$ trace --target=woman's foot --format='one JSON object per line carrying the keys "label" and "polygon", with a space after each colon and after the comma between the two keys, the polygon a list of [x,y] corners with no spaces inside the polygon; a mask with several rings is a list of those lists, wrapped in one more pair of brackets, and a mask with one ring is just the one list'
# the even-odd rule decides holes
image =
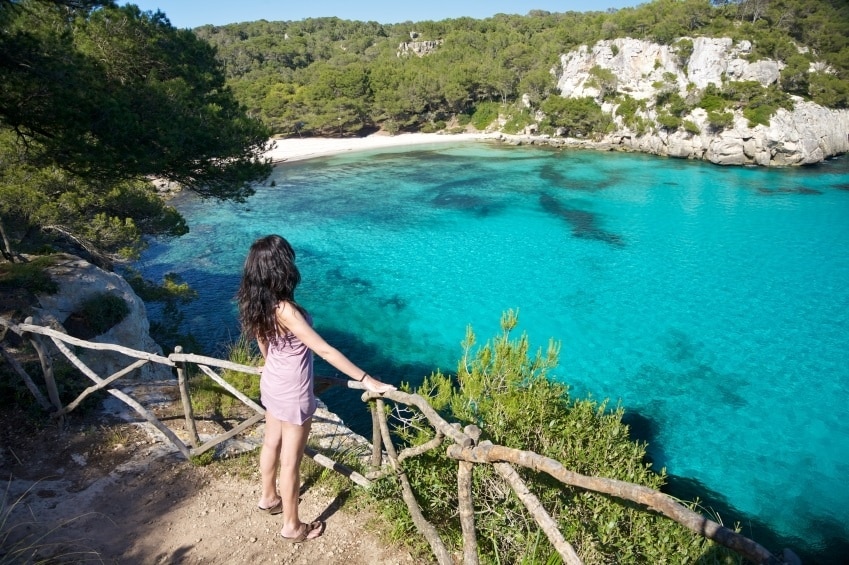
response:
{"label": "woman's foot", "polygon": [[280,536],[284,539],[292,543],[300,543],[318,538],[323,534],[326,524],[322,521],[315,521],[308,524],[303,522],[293,535],[285,535],[285,529],[280,531]]}
{"label": "woman's foot", "polygon": [[258,509],[263,512],[267,513],[271,515],[276,515],[282,513],[282,499],[278,497],[277,501],[270,505],[266,506],[262,504],[262,500],[258,505]]}

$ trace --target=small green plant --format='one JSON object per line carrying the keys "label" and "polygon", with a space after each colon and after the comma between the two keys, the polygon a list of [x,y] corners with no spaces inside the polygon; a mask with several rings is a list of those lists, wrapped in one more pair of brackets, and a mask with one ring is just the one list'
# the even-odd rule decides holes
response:
{"label": "small green plant", "polygon": [[424,133],[432,133],[440,131],[446,128],[446,124],[444,121],[439,120],[437,121],[430,121],[423,123],[420,130]]}
{"label": "small green plant", "polygon": [[646,107],[646,100],[638,100],[628,95],[621,95],[619,99],[619,104],[616,109],[616,114],[622,117],[624,125],[632,129],[638,131],[644,130],[646,121],[644,117],[638,115],[638,111],[645,111]]}
{"label": "small green plant", "polygon": [[122,446],[126,446],[130,438],[130,435],[126,428],[122,426],[107,426],[103,425],[100,427],[104,440],[104,444],[109,448],[113,450]]}
{"label": "small green plant", "polygon": [[[193,409],[201,413],[212,413],[223,418],[227,418],[237,415],[244,406],[241,401],[223,387],[200,371],[189,377],[190,389]],[[259,384],[260,378],[256,375],[226,369],[221,372],[221,376],[237,390],[252,399],[258,399],[260,394]],[[238,340],[229,346],[227,357],[232,362],[248,366],[256,366],[261,364],[262,360],[261,355],[252,346],[250,341],[241,335]]]}
{"label": "small green plant", "polygon": [[697,107],[702,108],[707,111],[719,111],[723,110],[731,104],[724,94],[722,88],[712,83],[707,85],[701,93],[701,97],[697,103]]}
{"label": "small green plant", "polygon": [[235,454],[225,454],[216,461],[216,468],[230,475],[249,480],[259,480],[259,449]]}
{"label": "small green plant", "polygon": [[203,467],[207,466],[213,463],[215,458],[213,449],[210,449],[198,455],[191,456],[191,463],[196,466]]}
{"label": "small green plant", "polygon": [[681,95],[674,91],[670,90],[666,90],[659,92],[656,98],[656,104],[658,108],[662,107],[669,113],[675,116],[679,117],[681,116],[690,109],[686,101]]}

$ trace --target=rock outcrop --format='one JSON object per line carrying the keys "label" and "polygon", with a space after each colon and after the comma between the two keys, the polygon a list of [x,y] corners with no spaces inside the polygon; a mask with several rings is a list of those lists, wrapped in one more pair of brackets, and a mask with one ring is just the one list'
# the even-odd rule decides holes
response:
{"label": "rock outcrop", "polygon": [[[593,47],[583,46],[561,57],[560,66],[556,70],[561,95],[567,97],[592,97],[600,100],[602,92],[591,70],[595,68],[605,69],[615,75],[617,92],[646,102],[646,110],[639,115],[656,126],[645,132],[631,131],[620,117],[614,117],[615,130],[597,143],[606,148],[619,148],[675,157],[701,159],[724,165],[746,165],[779,166],[812,164],[849,151],[849,110],[832,110],[794,96],[795,108],[791,111],[780,109],[772,116],[768,126],[756,125],[752,128],[739,110],[734,112],[733,124],[721,131],[712,131],[705,110],[697,108],[681,117],[696,126],[698,133],[681,129],[669,131],[659,126],[654,103],[660,88],[673,88],[684,98],[712,84],[720,87],[725,81],[756,81],[765,87],[779,80],[783,62],[767,60],[750,61],[746,58],[753,46],[746,40],[735,44],[730,38],[686,38],[670,46],[629,38],[599,41]],[[616,105],[605,103],[601,108],[615,116]]]}
{"label": "rock outcrop", "polygon": [[412,54],[419,57],[423,57],[436,51],[443,42],[442,40],[432,40],[428,41],[418,41],[404,42],[399,44],[396,55],[399,57]]}
{"label": "rock outcrop", "polygon": [[[34,309],[41,325],[63,326],[71,315],[80,310],[83,303],[92,298],[107,293],[114,294],[124,300],[129,308],[129,313],[124,319],[102,334],[86,340],[101,343],[110,343],[151,353],[162,354],[162,350],[149,335],[149,323],[144,303],[135,293],[125,279],[115,273],[105,271],[74,255],[60,254],[53,266],[47,269],[50,276],[60,286],[56,294],[42,294],[38,296],[40,307]],[[126,356],[116,352],[88,350],[80,348],[77,353],[82,361],[103,378],[129,365],[133,360]],[[140,369],[136,379],[149,380],[172,379],[171,369],[164,365],[149,362]]]}

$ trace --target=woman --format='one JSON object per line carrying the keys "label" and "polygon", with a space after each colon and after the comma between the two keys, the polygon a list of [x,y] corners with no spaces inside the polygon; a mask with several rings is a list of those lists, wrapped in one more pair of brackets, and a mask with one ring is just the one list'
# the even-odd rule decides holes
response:
{"label": "woman", "polygon": [[[266,410],[266,423],[264,440],[260,455],[262,491],[258,504],[259,509],[270,514],[284,513],[284,523],[279,535],[295,544],[316,538],[323,534],[325,523],[317,521],[308,524],[300,521],[298,513],[298,498],[300,486],[299,468],[316,407],[316,400],[313,389],[313,351],[338,370],[353,379],[362,382],[369,391],[380,393],[395,390],[394,386],[380,382],[366,373],[323,339],[312,327],[311,316],[295,301],[295,290],[300,281],[300,274],[295,264],[295,252],[285,239],[277,235],[269,235],[254,242],[249,251],[237,297],[243,333],[256,338],[265,363],[261,370],[261,400]],[[279,495],[277,489],[277,473],[280,468]]]}

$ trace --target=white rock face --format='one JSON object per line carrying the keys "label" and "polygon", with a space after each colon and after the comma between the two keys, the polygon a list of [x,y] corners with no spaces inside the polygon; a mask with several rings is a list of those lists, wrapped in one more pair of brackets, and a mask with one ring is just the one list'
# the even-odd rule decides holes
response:
{"label": "white rock face", "polygon": [[[617,91],[648,103],[648,108],[643,117],[652,121],[658,117],[653,105],[660,87],[673,89],[685,97],[712,84],[720,87],[726,81],[756,81],[765,87],[779,80],[783,62],[766,60],[750,62],[743,57],[751,52],[751,43],[745,40],[736,44],[729,38],[699,38],[691,38],[693,50],[684,68],[677,48],[629,38],[600,41],[592,47],[584,46],[561,56],[560,66],[554,70],[562,97],[600,97],[589,70],[595,67],[609,70],[617,77]],[[735,112],[733,127],[715,133],[711,131],[705,111],[698,108],[681,118],[698,126],[699,134],[682,130],[668,132],[657,126],[643,136],[629,130],[621,119],[613,118],[618,130],[599,140],[603,147],[617,146],[637,151],[683,158],[705,159],[717,164],[779,166],[812,164],[849,151],[849,111],[830,109],[796,98],[793,111],[780,109],[772,116],[769,126],[750,127],[740,111]],[[611,114],[616,108],[606,102],[601,108]]]}
{"label": "white rock face", "polygon": [[[82,259],[68,254],[60,254],[57,263],[48,269],[50,276],[58,283],[59,291],[52,295],[41,294],[38,298],[41,307],[36,309],[39,325],[60,325],[88,299],[104,292],[120,296],[129,306],[130,311],[126,318],[106,332],[87,341],[116,344],[133,349],[162,355],[162,350],[149,335],[149,325],[145,305],[124,279],[115,273],[104,271]],[[130,364],[136,360],[116,352],[88,350],[79,348],[76,352],[80,359],[103,379]],[[119,384],[129,378],[147,380],[173,379],[171,369],[165,365],[149,363],[138,370],[139,374],[121,378]]]}

